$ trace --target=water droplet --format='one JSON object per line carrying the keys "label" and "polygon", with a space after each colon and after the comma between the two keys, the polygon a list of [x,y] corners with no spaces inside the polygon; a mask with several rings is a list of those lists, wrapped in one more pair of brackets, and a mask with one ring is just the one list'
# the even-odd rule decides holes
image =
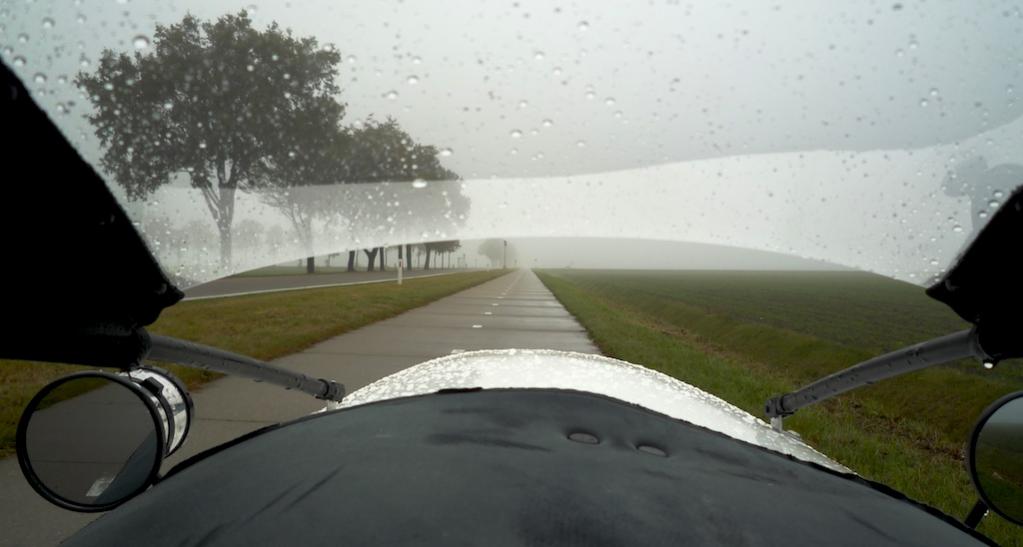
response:
{"label": "water droplet", "polygon": [[419,179],[412,181],[412,187],[418,189],[426,188],[427,186],[427,182],[423,180]]}
{"label": "water droplet", "polygon": [[580,140],[576,142],[576,146],[580,148],[584,148],[586,146],[586,142],[582,140]]}
{"label": "water droplet", "polygon": [[513,129],[510,133],[511,138],[516,139],[520,138],[522,136],[522,132],[517,129]]}
{"label": "water droplet", "polygon": [[550,127],[553,125],[553,121],[550,119],[543,119],[541,123],[543,127]]}
{"label": "water droplet", "polygon": [[207,147],[207,145],[205,141],[200,141],[199,145],[198,145],[200,149],[206,149]]}
{"label": "water droplet", "polygon": [[588,90],[585,94],[586,99],[591,100],[595,98],[595,94],[592,90]]}
{"label": "water droplet", "polygon": [[953,230],[954,232],[959,233],[963,231],[963,227],[957,224],[953,227]]}
{"label": "water droplet", "polygon": [[41,73],[36,73],[33,78],[33,81],[38,84],[44,84],[47,82],[47,78],[45,74]]}
{"label": "water droplet", "polygon": [[25,57],[21,56],[16,56],[13,60],[13,65],[16,67],[20,67],[25,65],[26,61]]}
{"label": "water droplet", "polygon": [[990,361],[985,361],[983,364],[983,368],[987,370],[991,370],[995,368],[995,363]]}
{"label": "water droplet", "polygon": [[909,49],[913,50],[917,49],[918,45],[918,44],[915,40],[911,40],[908,45]]}
{"label": "water droplet", "polygon": [[931,88],[929,92],[929,95],[932,97],[937,97],[939,94],[939,90],[936,88]]}
{"label": "water droplet", "polygon": [[53,19],[48,17],[42,20],[42,27],[45,29],[50,29],[54,27],[55,23]]}
{"label": "water droplet", "polygon": [[926,107],[928,106],[928,102],[927,99],[920,99],[919,104],[922,107]]}
{"label": "water droplet", "polygon": [[562,70],[561,67],[556,67],[552,70],[552,74],[555,76],[559,76],[562,74]]}
{"label": "water droplet", "polygon": [[247,13],[251,15],[257,13],[258,9],[258,8],[255,4],[251,4],[245,7],[245,9]]}
{"label": "water droplet", "polygon": [[76,22],[79,24],[83,24],[87,21],[87,17],[84,14],[80,13],[76,16]]}
{"label": "water droplet", "polygon": [[352,64],[356,64],[357,60],[356,56],[352,55],[348,55],[346,59],[347,63]]}
{"label": "water droplet", "polygon": [[17,41],[20,43],[26,43],[29,41],[29,37],[26,33],[22,33],[17,36]]}
{"label": "water droplet", "polygon": [[580,32],[584,32],[588,30],[589,29],[589,25],[587,21],[580,21],[577,26],[577,28]]}
{"label": "water droplet", "polygon": [[249,64],[246,66],[246,70],[249,72],[253,72],[255,67],[251,64]]}
{"label": "water droplet", "polygon": [[479,324],[473,324],[472,327],[474,329],[479,329],[483,328],[483,325]]}
{"label": "water droplet", "polygon": [[412,63],[416,65],[422,64],[421,63],[422,61],[420,57],[417,56],[412,58]]}
{"label": "water droplet", "polygon": [[541,51],[536,51],[534,54],[534,60],[538,61],[542,61],[544,58],[544,53]]}
{"label": "water droplet", "polygon": [[521,100],[517,105],[519,109],[524,109],[528,107],[528,102],[524,100]]}
{"label": "water droplet", "polygon": [[449,148],[443,148],[439,151],[439,155],[443,157],[450,157],[453,153],[451,149]]}
{"label": "water droplet", "polygon": [[419,83],[419,81],[418,77],[414,75],[409,75],[406,80],[409,85],[415,85]]}
{"label": "water droplet", "polygon": [[977,213],[979,218],[984,219],[986,219],[989,215],[987,211],[986,210],[982,210]]}
{"label": "water droplet", "polygon": [[615,111],[614,116],[616,118],[621,118],[623,114],[622,111],[618,110],[620,111]]}
{"label": "water droplet", "polygon": [[397,99],[399,95],[398,95],[397,91],[391,90],[384,94],[384,97],[388,99],[389,100],[395,100]]}
{"label": "water droplet", "polygon": [[997,199],[1001,199],[1004,195],[1003,191],[999,190],[995,190],[993,193],[993,197]]}
{"label": "water droplet", "polygon": [[168,111],[173,109],[173,103],[169,101],[163,104],[163,109]]}
{"label": "water droplet", "polygon": [[993,209],[999,207],[1000,203],[1000,202],[996,200],[992,200],[988,202],[988,206]]}
{"label": "water droplet", "polygon": [[610,97],[609,97],[604,100],[606,106],[614,106],[616,102],[614,98]]}
{"label": "water droplet", "polygon": [[149,47],[150,43],[149,38],[144,35],[136,35],[133,39],[133,46],[137,49],[144,49]]}

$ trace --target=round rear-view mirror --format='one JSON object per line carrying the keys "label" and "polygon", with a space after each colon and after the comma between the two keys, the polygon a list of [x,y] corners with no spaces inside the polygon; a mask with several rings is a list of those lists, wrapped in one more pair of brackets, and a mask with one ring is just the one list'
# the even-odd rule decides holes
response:
{"label": "round rear-view mirror", "polygon": [[164,424],[167,413],[157,397],[128,376],[97,372],[84,372],[62,378],[46,386],[30,401],[20,420],[17,433],[17,456],[23,472],[32,487],[47,500],[66,509],[85,512],[103,511],[113,508],[143,491],[155,481],[168,446],[168,433],[174,429]]}
{"label": "round rear-view mirror", "polygon": [[981,499],[989,508],[1015,524],[1023,524],[1023,392],[1017,392],[995,402],[983,413],[971,436],[967,457],[968,468],[974,485]]}

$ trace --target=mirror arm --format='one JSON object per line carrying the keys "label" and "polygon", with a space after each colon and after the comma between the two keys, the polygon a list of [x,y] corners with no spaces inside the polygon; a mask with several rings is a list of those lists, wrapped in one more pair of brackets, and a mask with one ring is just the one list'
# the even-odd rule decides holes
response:
{"label": "mirror arm", "polygon": [[965,526],[971,529],[975,529],[987,514],[989,509],[986,503],[982,500],[978,499],[967,515],[963,522]]}
{"label": "mirror arm", "polygon": [[900,349],[868,360],[820,379],[796,391],[773,397],[766,402],[765,411],[775,429],[781,431],[782,418],[794,414],[798,409],[833,398],[848,391],[896,376],[965,358],[976,358],[992,366],[996,360],[981,347],[981,338],[976,327]]}
{"label": "mirror arm", "polygon": [[145,358],[245,377],[309,394],[323,400],[341,401],[345,394],[344,385],[331,380],[313,378],[300,373],[281,368],[253,358],[212,347],[166,336],[147,334],[150,340],[150,349]]}

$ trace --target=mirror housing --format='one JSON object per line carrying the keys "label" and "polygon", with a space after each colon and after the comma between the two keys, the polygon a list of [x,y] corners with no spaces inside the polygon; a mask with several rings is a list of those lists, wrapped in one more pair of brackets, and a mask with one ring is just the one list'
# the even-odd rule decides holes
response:
{"label": "mirror housing", "polygon": [[45,499],[64,509],[82,512],[97,512],[111,509],[139,494],[156,481],[164,458],[181,446],[190,427],[192,403],[182,384],[165,371],[153,368],[138,368],[118,374],[96,371],[73,374],[59,379],[42,388],[28,404],[19,421],[16,442],[19,465],[29,484]]}
{"label": "mirror housing", "polygon": [[967,465],[970,476],[981,500],[987,507],[1006,519],[1018,525],[1023,525],[1023,390],[999,399],[984,411],[971,434],[967,452]]}

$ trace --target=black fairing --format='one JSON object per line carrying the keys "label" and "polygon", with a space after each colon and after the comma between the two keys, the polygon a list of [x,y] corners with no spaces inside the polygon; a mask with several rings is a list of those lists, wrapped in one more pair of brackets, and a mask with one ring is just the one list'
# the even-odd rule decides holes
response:
{"label": "black fairing", "polygon": [[[648,410],[594,394],[552,390],[484,390],[398,399],[312,417],[260,433],[186,464],[164,482],[79,532],[67,545],[588,545],[977,545],[984,540],[936,511],[916,504],[879,485],[803,463]],[[581,431],[599,438],[598,445],[572,441],[568,436]],[[638,446],[655,447],[667,455],[637,450]]]}
{"label": "black fairing", "polygon": [[985,352],[996,360],[1023,357],[1023,337],[1019,335],[1018,319],[1023,308],[1023,282],[1018,265],[1023,258],[1023,179],[1019,184],[949,271],[936,283],[927,289],[927,294],[949,306],[963,319],[978,326],[980,342]]}
{"label": "black fairing", "polygon": [[145,353],[147,340],[138,327],[154,322],[162,309],[178,301],[183,294],[170,283],[104,182],[78,154],[35,102],[15,75],[0,62],[0,158],[4,195],[0,202],[0,234],[5,260],[0,272],[0,284],[10,293],[4,301],[4,335],[0,345],[0,357],[58,361],[113,366],[129,364]]}

